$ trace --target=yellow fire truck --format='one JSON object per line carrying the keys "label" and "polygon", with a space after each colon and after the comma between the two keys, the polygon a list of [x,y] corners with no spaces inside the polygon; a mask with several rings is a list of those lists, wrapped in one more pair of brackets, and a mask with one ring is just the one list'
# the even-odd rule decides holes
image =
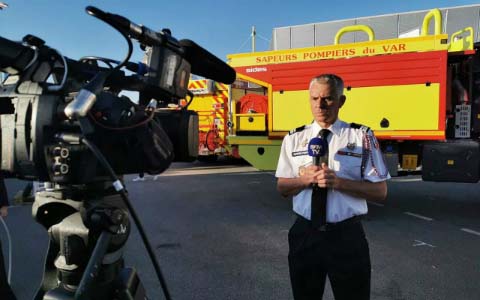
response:
{"label": "yellow fire truck", "polygon": [[226,146],[227,127],[228,115],[228,86],[224,84],[205,79],[198,79],[196,80],[190,80],[188,88],[194,94],[194,98],[188,108],[197,112],[199,120],[199,140],[198,159],[210,161],[215,160],[218,156],[227,155],[233,155]]}
{"label": "yellow fire truck", "polygon": [[[382,40],[376,40],[373,28],[363,25],[348,26],[339,30],[334,39],[333,45],[304,48],[228,55],[228,62],[237,71],[237,81],[230,89],[230,125],[228,139],[229,146],[237,149],[240,156],[260,170],[275,170],[282,139],[290,130],[313,121],[309,107],[308,83],[311,78],[322,73],[336,73],[344,79],[346,102],[340,113],[340,118],[347,122],[361,123],[371,128],[378,138],[391,174],[395,177],[401,171],[421,171],[424,180],[441,181],[479,182],[480,150],[479,144],[480,128],[480,60],[473,42],[473,28],[467,27],[449,36],[441,32],[442,18],[440,11],[435,9],[426,14],[422,24],[420,36]],[[339,43],[345,33],[363,31],[368,37],[368,41],[355,43]],[[433,21],[434,32],[427,32]]]}

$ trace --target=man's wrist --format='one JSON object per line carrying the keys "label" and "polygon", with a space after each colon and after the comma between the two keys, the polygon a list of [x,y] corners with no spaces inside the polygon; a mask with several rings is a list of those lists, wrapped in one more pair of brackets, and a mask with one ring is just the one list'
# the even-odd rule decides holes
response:
{"label": "man's wrist", "polygon": [[341,191],[343,186],[345,185],[346,179],[340,177],[336,177],[336,180],[334,182],[333,189],[338,190],[340,190]]}
{"label": "man's wrist", "polygon": [[301,178],[299,178],[299,181],[300,187],[303,191],[303,189],[308,189],[312,187],[312,183],[311,182],[307,182]]}

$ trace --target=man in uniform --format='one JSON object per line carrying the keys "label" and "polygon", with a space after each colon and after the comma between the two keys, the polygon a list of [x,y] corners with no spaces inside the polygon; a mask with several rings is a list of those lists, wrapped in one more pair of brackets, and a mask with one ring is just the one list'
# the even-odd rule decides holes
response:
{"label": "man in uniform", "polygon": [[[383,201],[387,194],[386,180],[390,178],[378,143],[370,128],[352,123],[348,124],[338,119],[338,112],[347,99],[343,94],[343,79],[332,74],[322,74],[312,79],[309,88],[311,112],[314,118],[313,123],[298,128],[290,132],[283,141],[276,174],[278,191],[285,197],[293,195],[293,209],[298,217],[288,234],[289,246],[289,266],[291,282],[294,299],[322,299],[327,275],[336,299],[369,299],[371,270],[370,257],[368,243],[360,220],[368,211],[366,200]],[[325,162],[318,165],[312,163],[312,157],[308,155],[308,147],[311,139],[320,136],[327,141]]]}

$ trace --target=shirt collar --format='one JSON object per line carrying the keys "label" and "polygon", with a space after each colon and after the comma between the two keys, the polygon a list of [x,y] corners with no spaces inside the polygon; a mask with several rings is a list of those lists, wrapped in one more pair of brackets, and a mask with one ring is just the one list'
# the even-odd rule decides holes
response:
{"label": "shirt collar", "polygon": [[322,128],[316,121],[313,121],[312,128],[313,131],[315,135],[318,134],[321,129],[327,129],[331,131],[334,135],[340,135],[344,122],[342,121],[337,118],[337,119],[331,126],[326,128]]}

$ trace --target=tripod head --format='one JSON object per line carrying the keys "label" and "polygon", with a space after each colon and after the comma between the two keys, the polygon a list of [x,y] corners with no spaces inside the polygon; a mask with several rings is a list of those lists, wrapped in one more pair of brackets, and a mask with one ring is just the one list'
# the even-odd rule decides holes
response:
{"label": "tripod head", "polygon": [[50,237],[50,241],[45,264],[45,271],[41,287],[37,292],[35,299],[138,299],[145,298],[145,291],[134,269],[124,267],[123,249],[130,232],[129,216],[120,196],[112,191],[105,190],[100,184],[96,186],[68,187],[37,192],[32,212],[35,219],[47,229]]}

